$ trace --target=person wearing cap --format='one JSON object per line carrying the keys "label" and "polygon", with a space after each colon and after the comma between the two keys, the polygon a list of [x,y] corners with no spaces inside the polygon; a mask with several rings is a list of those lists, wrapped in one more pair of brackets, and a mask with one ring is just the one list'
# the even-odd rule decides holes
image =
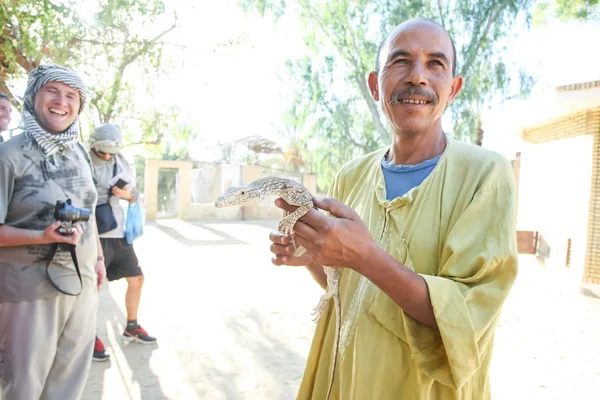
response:
{"label": "person wearing cap", "polygon": [[[30,72],[23,100],[23,134],[12,137],[0,146],[0,399],[79,399],[82,395],[90,367],[96,324],[97,290],[105,278],[103,255],[92,213],[96,206],[97,196],[88,152],[78,141],[78,116],[85,107],[87,89],[80,77],[71,70],[57,65],[40,65]],[[61,218],[75,223],[73,231],[57,232],[62,222],[54,220],[57,202],[67,203],[67,199],[74,208],[70,214]]]}
{"label": "person wearing cap", "polygon": [[[123,333],[123,340],[147,344],[155,343],[156,339],[148,334],[138,323],[137,319],[144,277],[132,244],[126,241],[124,231],[125,212],[120,204],[123,199],[131,204],[137,202],[138,194],[136,188],[135,173],[121,152],[122,144],[122,134],[118,125],[108,123],[97,127],[90,137],[91,158],[95,177],[97,181],[98,205],[109,204],[114,218],[114,225],[100,230],[100,239],[104,254],[108,282],[125,278],[127,281],[127,291],[125,297],[127,316],[126,326]],[[103,361],[108,358],[101,341],[97,337],[93,361]],[[116,184],[120,181],[125,185],[121,188]],[[104,226],[99,220],[99,228]]]}
{"label": "person wearing cap", "polygon": [[4,142],[3,141],[2,132],[6,131],[11,121],[11,117],[12,107],[10,101],[8,97],[5,93],[0,92],[0,143]]}

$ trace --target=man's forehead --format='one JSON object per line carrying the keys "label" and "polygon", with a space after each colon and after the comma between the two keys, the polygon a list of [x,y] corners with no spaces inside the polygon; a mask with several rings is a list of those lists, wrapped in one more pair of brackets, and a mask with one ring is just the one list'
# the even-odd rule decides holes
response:
{"label": "man's forehead", "polygon": [[11,104],[9,100],[2,98],[0,98],[0,106],[2,107],[6,107],[11,108]]}
{"label": "man's forehead", "polygon": [[42,86],[42,88],[48,88],[52,87],[61,90],[69,92],[71,92],[79,94],[78,90],[68,85],[61,82],[55,81],[50,81]]}
{"label": "man's forehead", "polygon": [[449,58],[452,57],[452,43],[449,34],[440,26],[428,20],[411,20],[399,25],[389,34],[382,53],[382,60],[385,61],[392,49],[401,48],[408,51],[412,48],[416,48],[430,52],[444,52]]}

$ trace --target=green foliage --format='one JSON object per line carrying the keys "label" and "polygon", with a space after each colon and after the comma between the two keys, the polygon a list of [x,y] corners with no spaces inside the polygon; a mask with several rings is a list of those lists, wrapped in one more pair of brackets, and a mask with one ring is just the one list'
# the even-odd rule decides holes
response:
{"label": "green foliage", "polygon": [[83,34],[83,28],[77,15],[72,11],[74,7],[72,2],[57,4],[48,0],[12,0],[0,2],[0,91],[8,93],[11,97],[15,106],[20,106],[19,96],[14,95],[6,83],[13,79],[23,78],[27,72],[39,65],[43,59],[50,58],[58,63],[63,63],[71,57],[71,48],[70,39]]}
{"label": "green foliage", "polygon": [[[0,2],[0,90],[10,94],[14,104],[18,106],[21,100],[8,84],[24,79],[27,73],[43,62],[52,62],[65,65],[79,71],[90,89],[91,95],[89,106],[82,118],[84,138],[99,124],[108,122],[117,123],[122,126],[127,144],[147,144],[152,148],[151,153],[162,154],[165,150],[161,146],[171,146],[166,153],[171,154],[176,147],[181,153],[186,148],[178,142],[187,140],[190,132],[170,125],[181,112],[172,108],[162,109],[140,105],[134,100],[140,97],[140,91],[145,91],[146,97],[152,97],[153,83],[157,77],[170,72],[170,62],[164,56],[162,38],[176,27],[176,20],[170,22],[162,0],[111,0],[87,1],[14,0]],[[76,11],[89,6],[97,8],[80,14]],[[163,139],[182,133],[182,138]]]}
{"label": "green foliage", "polygon": [[529,23],[529,10],[532,0],[485,0],[474,2],[470,0],[410,0],[401,2],[394,0],[347,0],[333,1],[299,0],[294,2],[258,0],[239,0],[239,4],[244,10],[257,12],[276,21],[285,12],[293,12],[302,20],[307,54],[299,60],[289,60],[286,66],[297,84],[292,88],[296,93],[285,121],[297,130],[301,129],[304,137],[318,142],[314,149],[304,149],[305,154],[314,150],[313,169],[319,176],[319,190],[325,189],[334,173],[349,159],[389,144],[391,136],[380,107],[372,98],[367,83],[368,73],[374,69],[377,48],[383,39],[397,24],[414,17],[424,17],[434,19],[443,25],[455,39],[458,55],[458,70],[465,78],[463,89],[450,108],[454,127],[450,134],[459,139],[472,142],[481,142],[481,114],[494,99],[527,95],[534,79],[526,72],[505,64],[500,56],[518,23]]}
{"label": "green foliage", "polygon": [[539,25],[547,23],[549,19],[556,18],[561,21],[598,19],[600,16],[600,0],[543,0],[537,2],[533,15],[533,20],[534,24]]}

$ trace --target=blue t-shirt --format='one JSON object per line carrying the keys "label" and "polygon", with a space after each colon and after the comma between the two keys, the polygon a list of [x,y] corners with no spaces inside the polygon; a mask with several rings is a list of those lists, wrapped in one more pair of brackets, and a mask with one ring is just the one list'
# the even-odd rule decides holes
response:
{"label": "blue t-shirt", "polygon": [[415,165],[396,165],[387,161],[385,155],[382,160],[382,167],[386,188],[386,194],[387,200],[392,200],[405,194],[413,188],[421,184],[432,171],[439,160],[441,155],[434,158]]}

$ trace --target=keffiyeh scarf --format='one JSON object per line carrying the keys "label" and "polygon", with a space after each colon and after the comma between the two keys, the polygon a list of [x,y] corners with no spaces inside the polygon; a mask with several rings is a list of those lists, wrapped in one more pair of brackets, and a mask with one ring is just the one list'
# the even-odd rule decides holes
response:
{"label": "keffiyeh scarf", "polygon": [[79,91],[80,95],[80,105],[79,114],[85,106],[87,95],[87,89],[81,78],[72,71],[64,67],[52,64],[49,64],[40,66],[32,71],[29,76],[27,87],[23,100],[24,104],[23,117],[23,122],[26,133],[37,145],[46,158],[50,157],[72,146],[77,142],[79,132],[78,117],[67,130],[59,134],[54,134],[46,132],[38,123],[35,117],[33,99],[36,93],[47,83],[52,81],[63,83]]}

